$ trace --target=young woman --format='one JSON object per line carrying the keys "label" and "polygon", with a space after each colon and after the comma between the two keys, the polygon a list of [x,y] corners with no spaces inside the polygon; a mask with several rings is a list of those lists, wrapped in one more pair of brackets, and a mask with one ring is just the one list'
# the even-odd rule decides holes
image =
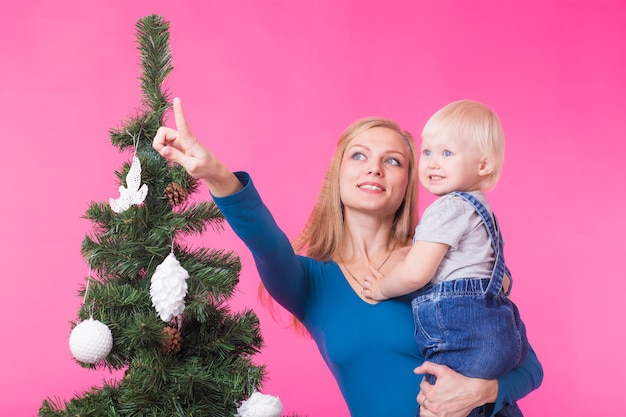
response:
{"label": "young woman", "polygon": [[[153,146],[162,156],[183,166],[191,176],[205,181],[214,200],[233,229],[252,252],[261,278],[269,294],[298,320],[311,335],[340,387],[352,417],[415,415],[416,399],[422,405],[421,416],[465,417],[475,407],[490,404],[485,415],[494,415],[504,404],[521,398],[540,385],[543,376],[541,366],[532,351],[522,365],[496,381],[467,378],[442,365],[425,362],[414,342],[410,298],[401,297],[379,303],[363,298],[362,276],[369,272],[368,265],[375,265],[384,274],[406,255],[415,224],[416,202],[415,157],[413,139],[392,121],[378,118],[363,119],[350,126],[340,138],[320,195],[309,220],[302,233],[296,240],[295,247],[306,252],[307,256],[297,255],[285,234],[280,230],[258,194],[248,173],[232,173],[201,143],[193,136],[186,122],[180,100],[174,99],[176,130],[161,126],[154,139]],[[437,385],[430,385],[420,377],[426,373],[437,376]]]}

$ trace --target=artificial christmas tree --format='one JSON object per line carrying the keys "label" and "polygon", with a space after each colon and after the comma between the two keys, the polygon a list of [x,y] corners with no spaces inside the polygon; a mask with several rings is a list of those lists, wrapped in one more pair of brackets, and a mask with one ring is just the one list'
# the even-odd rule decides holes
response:
{"label": "artificial christmas tree", "polygon": [[[141,82],[142,105],[137,114],[110,132],[111,143],[122,151],[132,151],[131,163],[126,162],[116,174],[120,182],[119,193],[107,203],[92,202],[85,215],[94,225],[82,243],[82,255],[89,264],[90,272],[83,292],[84,302],[79,311],[75,329],[85,323],[98,322],[110,330],[113,345],[105,352],[99,340],[86,340],[93,332],[81,332],[79,347],[88,346],[88,354],[74,357],[85,368],[125,369],[123,380],[108,382],[68,401],[45,399],[39,411],[39,416],[208,416],[259,415],[237,409],[260,388],[265,366],[253,364],[252,357],[263,346],[258,319],[251,310],[238,313],[231,312],[226,303],[237,285],[240,263],[236,254],[218,249],[195,249],[184,244],[181,237],[221,229],[223,219],[212,202],[190,203],[187,197],[196,192],[199,184],[178,165],[167,163],[150,145],[171,103],[162,85],[172,68],[169,44],[169,23],[159,16],[152,15],[138,20],[136,30],[142,68]],[[98,327],[95,335],[107,334],[104,328]],[[98,345],[91,350],[90,343]]]}

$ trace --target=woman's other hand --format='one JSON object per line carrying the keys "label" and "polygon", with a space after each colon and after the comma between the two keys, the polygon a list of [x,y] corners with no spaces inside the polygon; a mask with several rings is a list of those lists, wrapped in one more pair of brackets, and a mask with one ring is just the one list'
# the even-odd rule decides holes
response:
{"label": "woman's other hand", "polygon": [[417,401],[420,405],[420,417],[466,417],[474,408],[496,401],[498,386],[497,380],[488,380],[463,376],[445,365],[441,365],[430,362],[425,362],[413,371],[417,374],[430,374],[436,377],[436,382],[432,386],[425,377],[421,383]]}

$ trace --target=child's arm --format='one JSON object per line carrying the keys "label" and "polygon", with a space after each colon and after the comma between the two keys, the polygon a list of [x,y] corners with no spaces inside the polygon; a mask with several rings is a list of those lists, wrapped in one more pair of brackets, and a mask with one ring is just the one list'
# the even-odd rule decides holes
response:
{"label": "child's arm", "polygon": [[398,263],[386,277],[374,268],[370,267],[372,271],[372,275],[365,276],[363,286],[363,295],[374,300],[380,301],[410,293],[424,286],[431,280],[448,249],[449,245],[441,243],[425,241],[416,241],[410,250],[406,258]]}

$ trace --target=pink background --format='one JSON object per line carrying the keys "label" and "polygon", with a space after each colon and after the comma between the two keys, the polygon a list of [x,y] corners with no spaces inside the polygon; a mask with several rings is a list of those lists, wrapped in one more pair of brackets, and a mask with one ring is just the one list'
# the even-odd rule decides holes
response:
{"label": "pink background", "polygon": [[[626,7],[621,0],[550,1],[337,1],[89,1],[2,2],[0,9],[0,112],[2,123],[2,232],[0,306],[0,416],[34,416],[46,397],[68,398],[111,375],[83,369],[73,362],[68,346],[69,330],[81,301],[77,293],[89,270],[79,255],[81,241],[92,225],[81,218],[90,203],[118,196],[114,172],[128,157],[109,144],[108,129],[118,125],[140,105],[138,57],[133,33],[136,20],[154,12],[170,21],[175,70],[168,80],[170,91],[183,98],[192,129],[234,170],[248,169],[284,231],[293,238],[308,217],[339,133],[351,122],[368,114],[392,117],[418,137],[425,120],[440,106],[459,98],[472,98],[488,104],[500,115],[507,137],[506,165],[500,185],[489,195],[507,237],[507,258],[516,280],[513,294],[528,327],[530,339],[545,368],[544,385],[519,403],[527,415],[623,415],[625,316],[623,260],[625,256],[626,106]],[[294,335],[283,322],[275,322],[256,300],[258,277],[248,252],[228,228],[219,238],[210,235],[197,243],[239,251],[244,267],[233,308],[253,307],[260,317],[267,346],[257,358],[270,370],[264,391],[281,397],[286,410],[314,417],[348,415],[335,384],[311,341]],[[420,212],[431,199],[424,192]]]}

